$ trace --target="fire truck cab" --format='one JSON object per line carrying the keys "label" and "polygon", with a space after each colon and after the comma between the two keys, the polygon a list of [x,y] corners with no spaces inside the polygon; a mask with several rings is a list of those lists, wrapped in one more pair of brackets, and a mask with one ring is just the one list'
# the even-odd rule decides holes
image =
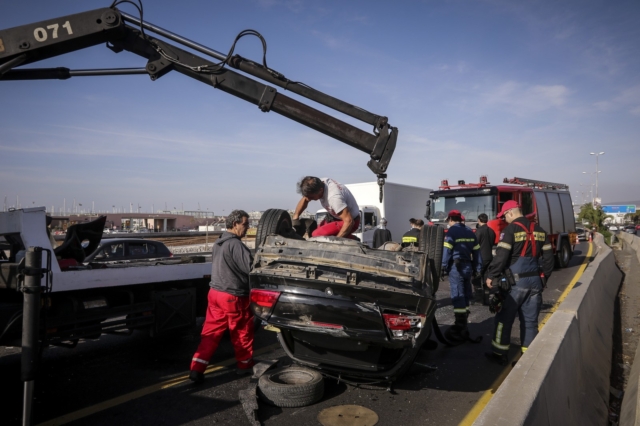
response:
{"label": "fire truck cab", "polygon": [[474,229],[479,214],[486,213],[489,219],[488,225],[496,232],[496,245],[502,231],[507,225],[506,221],[496,218],[505,201],[514,200],[521,206],[524,215],[537,223],[549,234],[558,266],[563,268],[567,266],[573,254],[573,246],[578,243],[572,203],[568,185],[515,177],[511,179],[505,178],[502,184],[494,185],[490,184],[486,176],[481,176],[479,183],[466,183],[462,179],[455,185],[450,185],[447,180],[442,180],[439,190],[430,192],[430,198],[427,202],[427,219],[436,224],[444,224],[449,211],[455,209],[460,211],[465,218],[465,224]]}

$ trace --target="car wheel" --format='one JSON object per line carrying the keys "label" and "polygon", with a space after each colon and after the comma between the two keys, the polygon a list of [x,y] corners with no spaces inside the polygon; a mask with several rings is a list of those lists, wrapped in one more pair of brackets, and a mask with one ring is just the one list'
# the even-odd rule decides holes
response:
{"label": "car wheel", "polygon": [[260,378],[258,384],[258,394],[265,402],[278,407],[287,407],[287,408],[307,406],[319,401],[323,397],[324,391],[324,384],[322,375],[318,372],[311,369],[298,366],[288,366],[265,372]]}
{"label": "car wheel", "polygon": [[264,242],[267,236],[274,234],[287,236],[286,235],[291,233],[292,227],[292,221],[290,215],[286,210],[278,209],[267,209],[261,217],[256,232],[255,248],[258,249]]}
{"label": "car wheel", "polygon": [[422,282],[427,284],[433,288],[434,293],[438,290],[443,250],[444,236],[444,231],[441,226],[433,225],[426,225],[422,228],[419,240],[418,249],[426,254],[422,268]]}
{"label": "car wheel", "polygon": [[565,240],[563,240],[559,249],[557,252],[557,263],[560,268],[566,268],[568,265],[571,258],[571,251],[568,242]]}

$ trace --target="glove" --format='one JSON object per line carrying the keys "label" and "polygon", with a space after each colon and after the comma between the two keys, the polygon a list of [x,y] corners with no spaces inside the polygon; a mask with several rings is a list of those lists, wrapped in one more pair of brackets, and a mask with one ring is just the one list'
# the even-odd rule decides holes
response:
{"label": "glove", "polygon": [[500,293],[496,294],[494,294],[491,298],[489,302],[489,309],[492,314],[496,314],[500,312],[502,308],[502,305],[503,299]]}

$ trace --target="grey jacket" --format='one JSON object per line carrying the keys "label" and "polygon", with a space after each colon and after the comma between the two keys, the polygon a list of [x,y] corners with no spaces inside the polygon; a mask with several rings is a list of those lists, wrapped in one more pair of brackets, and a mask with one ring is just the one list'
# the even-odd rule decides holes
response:
{"label": "grey jacket", "polygon": [[240,238],[234,234],[225,231],[217,241],[213,244],[212,255],[212,269],[210,287],[217,290],[237,296],[249,296],[250,291],[249,282],[249,275],[253,258],[248,248],[242,243]]}

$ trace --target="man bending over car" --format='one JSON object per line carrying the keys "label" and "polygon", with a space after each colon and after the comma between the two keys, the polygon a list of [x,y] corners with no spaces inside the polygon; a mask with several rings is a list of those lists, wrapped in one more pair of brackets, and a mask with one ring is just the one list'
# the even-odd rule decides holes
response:
{"label": "man bending over car", "polygon": [[305,211],[310,201],[319,201],[323,207],[334,220],[329,222],[325,219],[319,224],[317,229],[312,233],[312,237],[325,236],[332,236],[352,238],[351,233],[358,229],[360,223],[359,208],[355,199],[347,187],[330,178],[320,178],[309,176],[305,176],[298,184],[296,189],[302,196],[295,209],[292,219],[295,221],[299,219],[300,214]]}

